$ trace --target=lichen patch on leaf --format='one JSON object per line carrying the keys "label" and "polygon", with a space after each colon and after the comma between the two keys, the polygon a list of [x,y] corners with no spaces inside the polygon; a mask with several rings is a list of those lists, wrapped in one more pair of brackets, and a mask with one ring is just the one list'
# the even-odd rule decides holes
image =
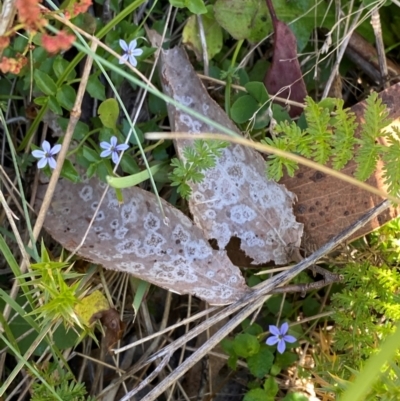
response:
{"label": "lichen patch on leaf", "polygon": [[[192,193],[189,203],[194,221],[203,231],[208,239],[217,239],[219,249],[224,249],[232,237],[241,239],[241,248],[252,259],[254,264],[262,264],[272,260],[279,264],[286,264],[290,259],[289,249],[299,248],[304,225],[297,222],[292,209],[295,198],[294,194],[287,191],[285,187],[267,179],[265,175],[265,163],[260,154],[253,150],[237,144],[233,144],[222,150],[222,155],[218,158],[216,166],[204,172],[205,178],[201,183],[190,182]],[[178,48],[162,51],[161,59],[162,63],[161,68],[165,93],[214,121],[238,133],[237,129],[221,108],[209,95],[193,69],[184,51]],[[213,126],[204,123],[169,104],[170,119],[174,132],[207,133],[218,132]],[[177,140],[175,144],[178,155],[182,160],[185,147],[194,145],[192,140]]]}
{"label": "lichen patch on leaf", "polygon": [[[165,224],[154,195],[137,187],[122,190],[124,204],[120,205],[113,190],[109,190],[83,245],[76,253],[83,258],[102,265],[106,268],[128,273],[146,281],[181,294],[192,294],[212,304],[219,305],[229,304],[239,299],[249,291],[239,269],[231,263],[225,252],[213,250],[199,228],[195,226],[191,220],[176,208],[162,200],[163,208],[169,224]],[[82,239],[101,197],[104,185],[95,177],[83,183],[74,184],[64,178],[59,181],[43,227],[64,247],[71,251],[75,249]],[[43,199],[47,185],[43,185],[39,188],[38,199]],[[35,207],[40,208],[40,200]]]}

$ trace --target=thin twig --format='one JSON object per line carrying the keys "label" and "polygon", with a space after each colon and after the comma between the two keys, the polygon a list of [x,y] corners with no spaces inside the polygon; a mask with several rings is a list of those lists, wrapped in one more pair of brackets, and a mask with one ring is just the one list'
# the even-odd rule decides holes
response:
{"label": "thin twig", "polygon": [[[68,126],[66,130],[62,145],[62,147],[57,159],[57,164],[52,174],[39,212],[37,218],[36,223],[33,229],[33,236],[36,241],[41,230],[55,190],[63,165],[65,159],[77,124],[81,114],[81,106],[83,98],[93,62],[92,58],[88,56],[84,68],[80,84],[78,90],[74,106],[71,112]],[[92,42],[91,49],[94,53],[97,48],[97,43]]]}
{"label": "thin twig", "polygon": [[204,75],[207,76],[209,75],[209,70],[208,49],[207,44],[202,16],[203,15],[197,15],[197,21],[199,28],[199,32],[200,40],[202,48],[202,52],[204,68],[203,71],[204,71]]}
{"label": "thin twig", "polygon": [[338,73],[339,67],[340,64],[346,50],[349,41],[353,32],[357,27],[359,18],[360,18],[362,11],[361,6],[356,14],[352,23],[349,29],[346,33],[346,37],[343,41],[341,47],[334,65],[323,92],[322,99],[327,97],[332,84],[334,80]]}
{"label": "thin twig", "polygon": [[[205,133],[196,133],[196,139],[207,139],[227,141],[250,147],[264,154],[274,154],[288,159],[339,179],[343,181],[356,186],[364,190],[379,196],[384,199],[388,199],[397,204],[400,203],[400,199],[387,193],[384,191],[360,181],[352,177],[303,157],[265,144],[254,142],[241,137],[234,137],[223,134]],[[193,139],[193,135],[186,132],[176,132],[170,133],[153,132],[145,134],[145,138],[153,140],[166,139],[173,139],[178,140],[189,139]]]}
{"label": "thin twig", "polygon": [[390,86],[390,82],[388,80],[388,69],[383,41],[381,24],[379,12],[379,8],[377,7],[372,11],[371,20],[371,24],[373,28],[376,42],[376,46],[378,57],[380,69],[381,78],[381,82],[384,88],[388,88]]}

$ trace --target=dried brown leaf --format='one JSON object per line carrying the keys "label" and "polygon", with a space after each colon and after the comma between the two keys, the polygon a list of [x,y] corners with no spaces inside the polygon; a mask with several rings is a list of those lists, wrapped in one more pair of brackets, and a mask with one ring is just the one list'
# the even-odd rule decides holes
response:
{"label": "dried brown leaf", "polygon": [[[102,265],[108,269],[129,273],[139,278],[180,294],[192,294],[212,304],[219,305],[232,303],[249,291],[239,269],[232,264],[224,251],[216,251],[211,248],[201,231],[188,217],[165,201],[161,199],[168,225],[164,222],[160,209],[153,194],[136,187],[122,190],[124,204],[120,205],[112,188],[108,191],[106,197],[82,247],[77,252],[83,258]],[[61,179],[58,183],[51,205],[46,217],[44,227],[62,246],[71,251],[75,250],[81,241],[106,186],[95,178],[77,184]],[[39,208],[45,193],[46,185],[40,185],[38,193],[38,202],[35,208]]]}
{"label": "dried brown leaf", "polygon": [[126,326],[124,322],[120,320],[118,311],[112,308],[106,310],[100,311],[93,315],[91,319],[91,323],[99,319],[100,319],[105,331],[105,335],[104,340],[107,349],[110,353],[112,348],[120,339],[121,341]]}
{"label": "dried brown leaf", "polygon": [[[369,210],[381,202],[382,198],[338,179],[307,167],[301,166],[294,177],[284,176],[280,182],[296,194],[298,201],[294,209],[297,218],[304,224],[305,240],[304,246],[311,251],[323,245],[334,236],[356,221]],[[387,106],[389,113],[389,118],[394,120],[393,124],[399,127],[400,109],[400,86],[397,84],[380,93],[383,103]],[[357,232],[351,239],[357,238],[370,232],[399,215],[400,208],[391,207]],[[378,163],[375,173],[365,182],[370,185],[383,190],[387,190],[383,178],[382,163]],[[363,117],[365,106],[364,100],[351,108],[356,115],[360,130],[364,121]],[[353,176],[356,169],[356,162],[351,160],[341,172]]]}
{"label": "dried brown leaf", "polygon": [[[267,5],[271,14],[274,30],[274,43],[272,64],[265,77],[264,82],[268,92],[271,95],[277,95],[282,98],[302,103],[307,95],[306,87],[303,78],[297,54],[297,41],[295,36],[289,27],[283,22],[276,17],[271,0],[267,0]],[[300,107],[290,106],[289,114],[292,118],[299,116],[304,110]]]}
{"label": "dried brown leaf", "polygon": [[[292,208],[295,197],[281,185],[265,178],[265,163],[262,157],[254,150],[235,144],[224,149],[222,156],[218,159],[216,167],[206,171],[204,180],[201,184],[191,183],[192,195],[189,204],[195,223],[202,228],[207,239],[217,239],[219,249],[224,249],[232,237],[240,238],[242,250],[258,265],[273,260],[278,264],[287,263],[290,259],[289,250],[299,247],[303,228],[295,219]],[[164,92],[180,103],[239,134],[241,134],[217,103],[212,99],[196,74],[183,49],[176,48],[161,51],[161,73]],[[195,133],[209,133],[218,132],[214,127],[199,120],[169,104],[170,121],[173,131]],[[175,146],[179,157],[184,160],[183,149],[194,144],[192,140],[177,140]]]}

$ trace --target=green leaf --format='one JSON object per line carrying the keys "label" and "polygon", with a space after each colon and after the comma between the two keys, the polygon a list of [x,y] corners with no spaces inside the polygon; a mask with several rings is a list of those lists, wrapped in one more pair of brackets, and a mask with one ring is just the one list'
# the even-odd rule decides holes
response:
{"label": "green leaf", "polygon": [[279,294],[273,296],[267,300],[266,305],[269,311],[274,315],[280,314],[284,317],[288,316],[292,311],[293,313],[292,305],[285,299],[283,302],[283,308],[282,305],[282,300],[283,296]]}
{"label": "green leaf", "polygon": [[267,400],[267,396],[266,392],[262,389],[258,388],[250,390],[246,393],[243,399],[243,401],[265,401]]}
{"label": "green leaf", "polygon": [[34,74],[34,81],[35,83],[42,92],[47,95],[55,95],[57,91],[57,87],[53,79],[47,74],[37,69],[35,69]]}
{"label": "green leaf", "polygon": [[[289,367],[295,363],[298,359],[298,356],[292,352],[288,352],[287,350],[282,354],[277,353],[274,365],[278,365],[277,366],[282,369],[285,369]],[[286,343],[287,348],[290,347],[294,347],[296,343],[292,344],[290,344]]]}
{"label": "green leaf", "polygon": [[63,166],[61,172],[61,176],[71,181],[72,182],[76,183],[80,181],[80,177],[77,171],[70,160],[66,159],[63,164]]}
{"label": "green leaf", "polygon": [[244,333],[245,334],[240,334],[236,336],[233,343],[233,347],[236,354],[241,357],[247,358],[257,353],[260,349],[260,345],[256,337],[250,334]]}
{"label": "green leaf", "polygon": [[34,100],[33,100],[35,104],[42,106],[46,105],[49,99],[49,97],[47,96],[41,96],[34,98]]}
{"label": "green leaf", "polygon": [[277,394],[279,390],[279,387],[274,377],[270,375],[264,383],[264,389],[268,397],[266,400],[267,401],[274,401]]}
{"label": "green leaf", "polygon": [[99,100],[105,100],[106,98],[105,91],[105,87],[100,81],[97,75],[91,75],[88,80],[87,88],[86,88],[91,97],[92,97]]}
{"label": "green leaf", "polygon": [[244,319],[246,320],[242,322],[242,327],[244,331],[248,334],[250,334],[256,336],[264,332],[263,328],[259,325],[260,324],[254,323],[250,325],[250,320],[248,319]]}
{"label": "green leaf", "polygon": [[259,378],[263,378],[270,370],[273,364],[274,356],[271,351],[264,347],[262,347],[257,354],[251,356],[247,358],[247,363],[250,371],[255,377]]}
{"label": "green leaf", "polygon": [[60,115],[63,113],[58,101],[54,96],[49,96],[48,106],[55,114]]}
{"label": "green leaf", "polygon": [[136,174],[140,172],[140,169],[134,157],[133,157],[129,154],[125,152],[124,155],[121,160],[120,165],[123,171],[128,174],[132,175]]}
{"label": "green leaf", "polygon": [[98,113],[101,121],[104,126],[113,130],[116,131],[116,127],[117,121],[119,114],[119,107],[117,101],[114,99],[107,99],[101,103],[98,109]]}
{"label": "green leaf", "polygon": [[93,149],[85,145],[82,148],[82,153],[84,158],[91,163],[100,161],[101,159],[100,155]]}
{"label": "green leaf", "polygon": [[[53,65],[53,70],[57,78],[60,78],[64,73],[67,68],[68,68],[69,64],[62,56],[58,55],[55,59]],[[63,82],[67,81],[72,80],[75,78],[76,74],[75,70],[72,70],[70,74],[66,78]]]}
{"label": "green leaf", "polygon": [[232,120],[237,123],[240,124],[244,123],[250,120],[250,119],[258,108],[257,101],[250,95],[245,95],[240,97],[236,100],[232,106],[230,111]]}
{"label": "green leaf", "polygon": [[[88,125],[80,121],[79,120],[75,127],[73,138],[78,141],[82,141],[89,131],[89,129]],[[66,132],[69,123],[69,119],[68,119],[61,117],[57,119],[57,122],[60,126],[63,131]]]}
{"label": "green leaf", "polygon": [[73,87],[68,85],[63,85],[57,92],[57,93],[56,97],[60,105],[66,109],[66,110],[71,111],[74,105],[76,98],[76,93]]}
{"label": "green leaf", "polygon": [[187,6],[188,9],[194,14],[198,15],[207,13],[207,8],[206,8],[203,0],[186,0]]}
{"label": "green leaf", "polygon": [[131,278],[133,284],[135,296],[132,305],[133,307],[136,315],[138,314],[140,306],[144,299],[151,285],[151,284],[147,282],[134,277]]}
{"label": "green leaf", "polygon": [[217,0],[214,6],[215,17],[221,26],[230,33],[233,38],[237,40],[247,39],[254,42],[260,41],[272,31],[272,26],[267,7],[264,1],[252,0]]}
{"label": "green leaf", "polygon": [[165,101],[157,96],[151,93],[150,92],[148,99],[148,103],[150,112],[155,115],[166,115],[167,113],[167,106]]}
{"label": "green leaf", "polygon": [[287,394],[283,400],[284,401],[307,401],[310,399],[304,395],[304,394],[296,392],[297,393],[291,393]]}
{"label": "green leaf", "polygon": [[238,357],[235,355],[228,357],[228,359],[227,364],[230,369],[235,370],[237,369],[237,365]]}
{"label": "green leaf", "polygon": [[203,0],[170,0],[170,4],[175,7],[180,8],[187,8],[194,14],[203,14],[207,13],[207,9],[204,4]]}
{"label": "green leaf", "polygon": [[225,338],[225,339],[222,340],[220,344],[225,353],[226,353],[231,356],[232,356],[236,355],[233,346],[233,341]]}
{"label": "green leaf", "polygon": [[302,304],[302,308],[305,316],[308,317],[312,316],[318,313],[321,307],[321,304],[313,297],[307,297],[303,302]]}
{"label": "green leaf", "polygon": [[[117,177],[107,176],[107,182],[111,187],[116,188],[125,188],[134,186],[148,179],[149,179],[150,175],[147,169],[136,174],[124,177]],[[150,168],[151,174],[153,176],[159,171],[160,171],[166,167],[167,163],[160,163],[155,165]]]}
{"label": "green leaf", "polygon": [[[223,44],[223,34],[221,26],[217,22],[214,17],[211,6],[206,7],[210,11],[202,16],[202,21],[207,45],[208,59],[210,60],[221,51]],[[203,47],[201,43],[198,23],[196,15],[192,15],[187,21],[182,33],[182,39],[183,43],[194,51],[198,60],[202,60],[203,56]]]}
{"label": "green leaf", "polygon": [[[132,132],[129,139],[129,143],[133,145],[138,145],[138,140],[141,145],[144,141],[144,135],[141,129],[139,129],[136,125],[135,128],[135,132]],[[122,131],[124,135],[125,139],[127,137],[130,131],[131,127],[129,123],[126,119],[122,119]],[[158,126],[154,129],[151,131],[157,130]]]}
{"label": "green leaf", "polygon": [[260,105],[264,104],[269,98],[269,96],[265,86],[264,83],[260,82],[248,82],[245,86],[246,89],[249,94],[255,98]]}
{"label": "green leaf", "polygon": [[90,164],[90,166],[88,168],[86,173],[88,178],[91,179],[89,178],[93,177],[96,172],[98,164],[99,163],[92,163],[94,164]]}

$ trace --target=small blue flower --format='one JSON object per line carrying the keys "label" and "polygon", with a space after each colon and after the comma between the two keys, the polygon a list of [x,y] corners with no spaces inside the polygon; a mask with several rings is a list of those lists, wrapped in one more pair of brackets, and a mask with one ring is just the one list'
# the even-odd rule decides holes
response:
{"label": "small blue flower", "polygon": [[47,140],[43,140],[42,145],[41,144],[42,150],[34,150],[32,151],[32,155],[36,158],[40,159],[37,165],[39,169],[43,169],[48,163],[51,169],[55,169],[56,165],[56,161],[54,157],[61,149],[61,144],[56,144],[52,148],[50,144]]}
{"label": "small blue flower", "polygon": [[112,161],[116,164],[118,163],[119,159],[119,152],[127,150],[130,147],[126,144],[121,144],[117,145],[117,138],[114,136],[112,136],[110,142],[111,143],[105,142],[101,142],[100,145],[101,148],[104,149],[101,153],[100,156],[104,158],[110,156],[111,154],[112,158]]}
{"label": "small blue flower", "polygon": [[289,328],[288,323],[283,323],[280,328],[280,330],[277,326],[271,325],[269,326],[269,330],[272,335],[266,340],[266,344],[272,346],[276,344],[278,344],[277,349],[279,353],[283,354],[285,350],[286,346],[286,342],[291,343],[292,343],[296,342],[296,338],[290,335],[287,335],[288,329]]}
{"label": "small blue flower", "polygon": [[135,47],[137,47],[137,40],[135,39],[131,41],[128,46],[126,41],[120,38],[119,42],[120,46],[124,51],[126,53],[124,53],[119,61],[119,64],[122,64],[127,61],[134,67],[138,66],[137,65],[137,62],[136,57],[141,55],[143,54],[143,50]]}

